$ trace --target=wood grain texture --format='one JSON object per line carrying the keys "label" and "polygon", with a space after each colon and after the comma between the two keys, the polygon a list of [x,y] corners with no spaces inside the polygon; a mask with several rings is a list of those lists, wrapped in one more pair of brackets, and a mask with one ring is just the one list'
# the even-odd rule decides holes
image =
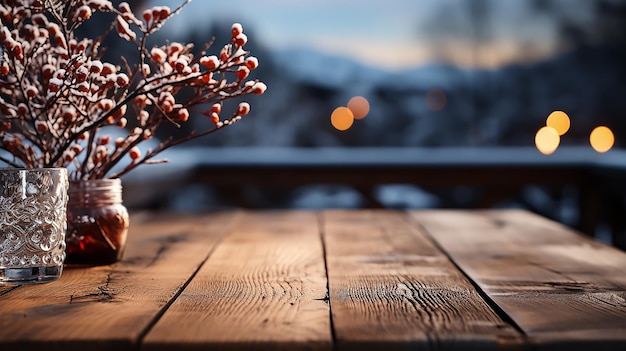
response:
{"label": "wood grain texture", "polygon": [[519,348],[522,343],[520,335],[497,315],[482,299],[471,284],[463,275],[417,228],[405,213],[389,211],[324,211],[323,216],[332,316],[338,350],[436,350],[441,349],[478,350]]}
{"label": "wood grain texture", "polygon": [[264,349],[281,350],[328,350],[332,347],[329,305],[324,301],[327,283],[324,264],[323,251],[317,218],[313,212],[270,212],[241,213],[231,232],[220,244],[189,285],[145,338],[143,350],[175,350],[183,347],[187,350],[260,350]]}
{"label": "wood grain texture", "polygon": [[65,350],[135,350],[144,332],[153,322],[207,257],[213,246],[227,229],[233,214],[214,214],[202,217],[140,216],[132,217],[127,247],[123,261],[111,266],[65,269],[59,280],[48,284],[21,286],[5,293],[0,298],[0,350]]}
{"label": "wood grain texture", "polygon": [[412,215],[460,267],[527,334],[530,341],[536,349],[565,350],[586,349],[609,350],[626,350],[626,253],[586,238],[561,225],[525,211],[512,210],[507,211],[413,211]]}
{"label": "wood grain texture", "polygon": [[11,285],[0,285],[0,297],[9,292],[17,288],[17,286]]}

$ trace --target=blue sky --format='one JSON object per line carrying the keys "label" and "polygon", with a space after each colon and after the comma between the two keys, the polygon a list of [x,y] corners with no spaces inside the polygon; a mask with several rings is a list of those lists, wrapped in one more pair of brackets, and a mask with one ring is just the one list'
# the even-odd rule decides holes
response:
{"label": "blue sky", "polygon": [[[185,7],[180,15],[169,22],[166,30],[181,31],[206,27],[215,18],[241,22],[251,39],[277,50],[296,47],[312,48],[329,54],[351,57],[365,64],[394,70],[415,67],[443,58],[460,66],[477,65],[490,67],[517,60],[523,54],[525,59],[539,59],[553,53],[555,25],[549,19],[528,15],[528,2],[517,0],[491,0],[490,42],[483,45],[482,51],[489,54],[478,55],[479,62],[469,53],[475,47],[467,39],[472,30],[470,25],[467,8],[468,0],[253,0],[217,1],[195,0]],[[174,9],[182,0],[152,0],[152,4],[167,5]],[[575,16],[586,13],[578,1]],[[446,31],[437,30],[441,23],[445,23]]]}

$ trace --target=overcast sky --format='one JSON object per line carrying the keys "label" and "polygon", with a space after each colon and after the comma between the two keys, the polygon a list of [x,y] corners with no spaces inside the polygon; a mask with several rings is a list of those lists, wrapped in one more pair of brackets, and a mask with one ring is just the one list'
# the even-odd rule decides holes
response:
{"label": "overcast sky", "polygon": [[[474,45],[470,40],[475,33],[471,24],[468,8],[469,0],[255,0],[219,1],[194,0],[181,13],[169,23],[166,30],[181,31],[205,28],[216,18],[241,22],[251,38],[273,49],[281,49],[297,47],[311,48],[331,54],[351,57],[369,65],[380,66],[391,69],[400,69],[420,66],[442,57],[461,66],[496,66],[521,59],[539,59],[553,53],[555,37],[555,24],[548,18],[529,14],[527,0],[489,0],[491,12],[489,19],[489,42],[484,44],[480,55],[471,55]],[[583,21],[586,12],[584,6],[567,6],[567,1],[563,0],[565,10],[576,11],[572,16],[579,16]],[[152,0],[153,4],[169,5],[173,10],[181,0]]]}

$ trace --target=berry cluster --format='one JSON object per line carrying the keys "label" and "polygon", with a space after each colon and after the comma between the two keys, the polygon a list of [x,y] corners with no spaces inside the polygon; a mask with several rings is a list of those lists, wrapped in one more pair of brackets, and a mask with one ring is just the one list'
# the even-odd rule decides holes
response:
{"label": "berry cluster", "polygon": [[[198,55],[193,53],[194,45],[174,42],[150,48],[145,47],[148,36],[160,29],[166,21],[181,10],[190,0],[186,1],[173,11],[163,5],[146,10],[138,18],[125,1],[115,8],[108,0],[9,0],[0,5],[0,43],[2,50],[0,65],[0,148],[8,152],[0,153],[0,161],[15,167],[69,167],[72,179],[118,178],[141,164],[165,162],[153,159],[158,153],[170,147],[211,133],[234,123],[250,112],[250,104],[241,101],[233,114],[221,116],[223,106],[226,100],[251,94],[263,94],[267,87],[260,81],[247,79],[251,70],[258,68],[258,60],[244,49],[248,39],[239,23],[234,24],[231,29],[232,36],[217,55],[206,54],[213,41],[206,43]],[[93,16],[96,11],[112,15],[112,27],[120,38],[137,46],[136,64],[124,58],[117,64],[103,61],[103,35],[97,38],[79,38],[76,30]],[[179,126],[190,119],[190,110],[213,120],[212,128],[194,132],[180,139],[168,138],[142,154],[138,144],[154,137],[156,129],[167,123]],[[111,139],[110,128],[118,128],[117,133],[125,136]],[[113,167],[121,162],[128,162],[120,171],[112,172]]]}

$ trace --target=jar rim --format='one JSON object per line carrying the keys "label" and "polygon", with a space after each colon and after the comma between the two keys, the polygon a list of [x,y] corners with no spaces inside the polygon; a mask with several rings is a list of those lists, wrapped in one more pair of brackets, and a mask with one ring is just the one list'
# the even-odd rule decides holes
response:
{"label": "jar rim", "polygon": [[70,192],[75,191],[88,191],[109,190],[118,189],[120,192],[122,187],[122,182],[118,177],[113,179],[89,179],[85,180],[83,179],[75,180],[70,179],[69,182],[70,188]]}
{"label": "jar rim", "polygon": [[78,204],[87,207],[94,207],[119,204],[122,204],[122,184],[120,179],[114,178],[116,179],[100,179],[78,180],[70,180],[68,189],[69,199],[69,204]]}

